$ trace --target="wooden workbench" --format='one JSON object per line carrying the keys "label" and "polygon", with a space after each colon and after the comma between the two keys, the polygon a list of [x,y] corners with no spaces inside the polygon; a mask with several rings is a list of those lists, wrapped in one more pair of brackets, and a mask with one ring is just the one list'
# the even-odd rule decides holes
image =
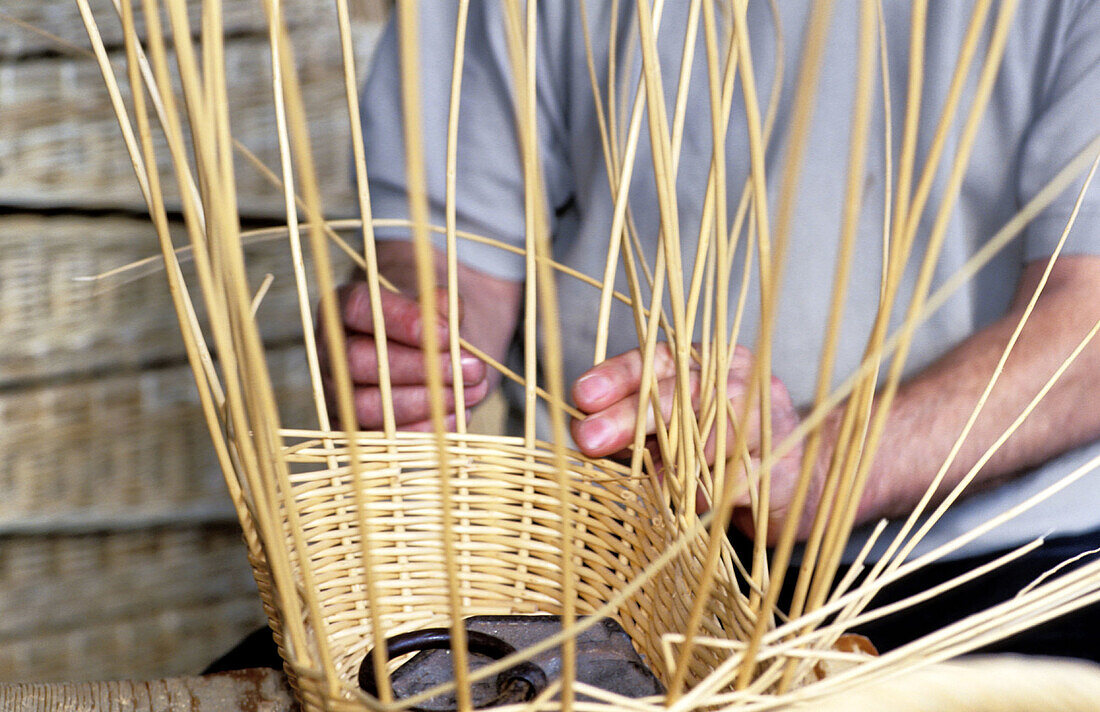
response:
{"label": "wooden workbench", "polygon": [[16,712],[170,712],[292,712],[298,709],[283,674],[270,669],[255,669],[198,677],[182,677],[143,682],[128,681],[106,682],[34,684],[0,683],[0,709]]}

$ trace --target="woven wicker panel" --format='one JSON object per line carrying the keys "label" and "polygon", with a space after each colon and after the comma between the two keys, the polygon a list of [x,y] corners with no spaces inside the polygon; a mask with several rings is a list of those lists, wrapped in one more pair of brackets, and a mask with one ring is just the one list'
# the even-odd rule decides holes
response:
{"label": "woven wicker panel", "polygon": [[[55,527],[126,526],[231,515],[228,499],[202,416],[190,370],[184,365],[0,394],[0,482],[0,531],[49,531]],[[300,349],[284,350],[273,360],[272,376],[288,419],[311,421],[306,368]]]}
{"label": "woven wicker panel", "polygon": [[[103,284],[79,280],[159,254],[154,232],[148,221],[119,217],[49,217],[26,214],[0,217],[0,386],[51,376],[183,360],[184,350],[176,317],[161,272],[121,284],[107,279]],[[251,274],[257,288],[267,273],[276,277],[262,302],[266,341],[277,343],[302,334],[290,259],[282,245],[268,242],[250,250]],[[192,271],[185,266],[185,278]],[[150,268],[161,264],[158,258]]]}
{"label": "woven wicker panel", "polygon": [[[14,3],[4,9],[4,13],[15,20],[52,35],[55,39],[13,25],[0,36],[0,58],[11,58],[33,54],[65,52],[89,47],[89,40],[82,23],[78,6],[75,2],[49,1]],[[266,22],[261,4],[251,0],[231,0],[224,4],[224,23],[227,34],[237,35],[266,32]],[[305,0],[290,0],[281,4],[289,26],[298,26],[311,23],[316,12],[316,4]],[[119,47],[122,43],[121,22],[103,22],[101,27],[104,43],[109,47]],[[89,0],[89,6],[98,18],[109,18],[114,12],[112,0]],[[201,8],[201,1],[190,0],[192,21],[197,23]],[[137,20],[141,36],[145,37],[143,17],[139,11]]]}
{"label": "woven wicker panel", "polygon": [[82,536],[0,537],[0,681],[27,681],[149,678],[197,672],[250,631],[263,623],[239,530],[234,524],[209,528],[158,529],[135,532],[113,532]]}
{"label": "woven wicker panel", "polygon": [[[350,452],[342,439],[329,445],[289,431],[288,461],[302,470],[291,479],[294,513],[283,515],[288,541],[299,535],[305,548],[305,563],[295,571],[295,585],[315,588],[322,627],[316,639],[330,653],[347,689],[333,696],[314,666],[299,665],[300,656],[287,657],[308,709],[354,709],[346,690],[354,689],[357,670],[374,642],[364,589],[367,574],[361,546],[361,522],[370,522],[371,573],[378,595],[376,612],[387,635],[451,624],[446,602],[448,578],[443,565],[440,463],[431,435],[399,432],[397,452],[384,439],[363,433],[357,442],[363,470],[357,484],[349,474]],[[561,486],[552,452],[524,448],[519,438],[449,435],[446,449],[453,517],[457,525],[454,552],[464,615],[561,614]],[[653,482],[630,479],[619,466],[568,460],[570,492],[577,613],[590,615],[629,584],[641,580],[641,589],[619,603],[614,614],[641,653],[653,663],[661,660],[661,636],[685,621],[704,558],[703,534],[697,534],[663,569],[643,578],[643,571],[677,535],[676,528],[655,511]],[[737,617],[722,595],[713,598],[707,614],[720,621]],[[713,651],[699,650],[691,672],[701,676],[721,659]],[[259,588],[270,612],[273,592],[262,561],[257,561]],[[271,623],[276,630],[286,632],[280,613]],[[728,582],[721,571],[714,585],[724,591]]]}
{"label": "woven wicker panel", "polygon": [[[0,98],[5,114],[0,139],[0,165],[20,168],[0,172],[0,192],[6,202],[34,206],[101,206],[140,209],[145,208],[95,61],[85,56],[31,55],[23,59],[4,62]],[[326,167],[321,186],[332,213],[349,213],[352,205],[347,115],[329,109],[344,100],[340,49],[328,33],[314,31],[318,25],[332,26],[335,10],[333,4],[298,0],[294,15],[304,18],[293,30],[296,55],[302,70],[303,91],[310,107],[316,160]],[[230,113],[234,136],[278,172],[278,154],[270,85],[269,54],[263,33],[246,33],[232,38],[226,48],[230,77]],[[284,200],[272,185],[242,158],[238,162],[238,191],[242,214],[263,215],[280,213]],[[375,19],[357,22],[357,44],[362,68],[380,30],[379,13],[372,14]],[[158,143],[161,166],[169,165],[169,155],[162,141]],[[175,203],[176,185],[165,185],[169,203]],[[111,56],[123,67],[123,50],[115,49]],[[25,34],[25,30],[12,27],[10,31]],[[86,35],[79,46],[89,46]]]}

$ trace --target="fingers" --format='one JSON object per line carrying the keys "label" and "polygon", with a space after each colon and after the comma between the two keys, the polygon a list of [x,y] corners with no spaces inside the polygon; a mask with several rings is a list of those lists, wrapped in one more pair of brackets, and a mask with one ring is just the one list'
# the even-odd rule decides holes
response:
{"label": "fingers", "polygon": [[[635,349],[609,359],[594,367],[578,378],[573,387],[573,399],[578,408],[587,413],[594,413],[610,406],[637,392],[642,374],[642,351]],[[659,380],[668,378],[674,375],[674,362],[667,343],[658,343],[654,360],[654,377]]]}
{"label": "fingers", "polygon": [[[633,442],[639,395],[633,393],[582,420],[572,422],[573,439],[582,453],[593,457],[605,457],[628,447]],[[731,452],[736,442],[734,418],[741,412],[746,394],[746,383],[731,372],[726,394],[732,406],[733,416],[727,418],[726,449]],[[666,422],[671,417],[676,381],[673,376],[658,381],[658,391],[662,417]],[[746,447],[752,452],[759,450],[759,417],[749,417],[746,431]],[[693,408],[698,406],[699,392],[699,374],[693,371],[690,375],[690,389]],[[652,408],[647,405],[645,412],[645,434],[652,435],[657,430]],[[704,451],[709,463],[714,461],[716,439],[712,431],[705,444]]]}
{"label": "fingers", "polygon": [[[424,327],[422,311],[418,300],[404,295],[382,290],[378,301],[385,326],[387,339],[411,346],[420,346]],[[373,335],[376,327],[368,285],[364,282],[356,282],[339,288],[339,296],[344,324],[348,331]],[[449,333],[446,320],[447,306],[445,290],[437,290],[436,301],[438,309],[437,337],[445,345]]]}
{"label": "fingers", "polygon": [[[401,429],[431,429],[431,395],[427,387],[420,385],[394,386],[391,390],[393,414],[396,425]],[[376,385],[356,388],[353,397],[355,413],[359,426],[366,429],[380,429],[384,423],[384,406],[380,390]],[[487,380],[463,388],[464,404],[467,408],[479,404],[489,392],[489,384]],[[453,414],[455,407],[455,397],[453,389],[444,389],[442,395],[444,408],[447,414]],[[326,383],[326,391],[332,393],[331,384]],[[452,419],[447,426],[451,428]]]}
{"label": "fingers", "polygon": [[[695,511],[696,515],[701,516],[705,515],[711,509],[710,502],[706,494],[700,486],[695,491]],[[655,473],[659,482],[664,480],[665,475],[665,469],[664,464],[661,460],[659,454],[655,452],[656,450],[655,444],[651,441],[647,441],[646,448],[652,451],[654,463],[656,469]]]}
{"label": "fingers", "polygon": [[[829,456],[819,453],[816,462],[812,463],[807,473],[803,472],[803,447],[798,443],[772,463],[769,472],[769,491],[767,523],[764,533],[766,543],[770,546],[776,545],[789,517],[797,517],[795,535],[797,540],[802,540],[809,536],[821,498]],[[748,464],[751,477],[746,475],[745,464],[738,458],[731,459],[727,472],[738,489],[733,492],[733,524],[750,537],[756,536],[752,503],[759,487],[761,459],[753,455]],[[774,428],[776,446],[787,436],[779,433],[783,426],[776,424]],[[802,485],[806,487],[804,500],[799,506],[796,493]],[[805,475],[810,478],[808,484],[801,479]],[[773,393],[777,401],[783,394]]]}
{"label": "fingers", "polygon": [[[725,422],[726,426],[725,451],[727,457],[738,454],[736,450],[738,442],[737,436],[747,394],[748,384],[744,379],[739,377],[731,370],[727,383],[726,395],[730,405],[727,409]],[[744,447],[751,454],[756,454],[760,446],[759,411],[751,413],[744,424]],[[716,458],[718,417],[716,415],[704,445],[704,455],[708,463],[714,463]]]}
{"label": "fingers", "polygon": [[[642,365],[641,352],[634,350],[610,359],[587,372],[574,386],[574,399],[580,409],[588,413],[588,417],[571,423],[574,440],[581,452],[594,457],[610,456],[630,446],[634,438],[635,420],[639,411],[639,387]],[[742,412],[749,394],[752,356],[748,349],[738,346],[731,356],[726,393],[733,414],[726,418],[727,428],[726,445],[727,453],[732,452],[737,441],[734,421]],[[799,416],[784,385],[779,379],[773,378],[771,384],[771,416],[773,443],[781,441],[798,425]],[[656,355],[655,366],[662,417],[667,420],[671,414],[675,384],[675,368],[667,344],[660,344]],[[745,444],[751,455],[758,456],[760,448],[759,415],[753,414],[747,420],[744,436]],[[693,409],[698,406],[699,375],[693,370],[689,375]],[[709,462],[714,462],[716,437],[712,431],[704,444],[704,452]],[[655,433],[655,422],[651,407],[644,410],[646,419],[644,431],[648,435]]]}
{"label": "fingers", "polygon": [[[731,370],[727,388],[727,396],[731,406],[727,412],[726,424],[725,457],[740,457],[746,448],[751,458],[760,458],[762,454],[761,425],[760,415],[754,393],[754,410],[744,422],[743,448],[738,452],[738,429],[741,425],[740,419],[744,412],[744,404],[748,394],[748,384]],[[771,449],[776,448],[785,441],[802,421],[783,382],[774,376],[771,380],[770,397]],[[709,464],[715,462],[717,446],[716,430],[712,428],[704,444],[704,454]],[[800,445],[787,450],[800,451]]]}
{"label": "fingers", "polygon": [[[394,385],[419,385],[427,382],[427,371],[424,352],[419,347],[412,347],[396,342],[387,343],[387,359],[390,382]],[[349,334],[347,338],[347,352],[350,374],[354,383],[362,385],[376,385],[380,383],[378,352],[374,336]],[[460,365],[464,387],[473,385],[483,380],[487,374],[487,366],[472,354],[462,351],[460,355]],[[449,352],[442,352],[437,356],[445,384],[454,383],[451,358]]]}
{"label": "fingers", "polygon": [[[394,387],[391,392],[395,423],[400,428],[431,418],[431,395],[428,389],[422,386]],[[380,390],[376,388],[362,388],[356,390],[355,397],[356,415],[362,428],[375,429],[383,427],[383,407]],[[464,389],[464,400],[467,407],[475,405],[483,400],[488,391],[488,382],[482,382]],[[455,405],[454,391],[446,388],[443,392],[444,408],[448,414],[453,413]]]}
{"label": "fingers", "polygon": [[[634,443],[635,422],[639,412],[639,391],[642,367],[641,352],[634,350],[607,360],[578,379],[573,389],[574,402],[588,416],[571,424],[574,441],[583,453],[593,458],[620,455]],[[726,472],[727,491],[713,497],[732,505],[732,524],[751,536],[755,535],[750,490],[759,484],[746,475],[746,468],[756,474],[763,458],[760,422],[760,395],[752,380],[752,353],[739,345],[731,355],[726,391],[730,410],[726,421],[726,457],[736,456],[728,462]],[[774,544],[792,507],[794,494],[801,474],[802,443],[793,443],[784,455],[770,464],[769,525],[764,533],[769,543]],[[802,419],[781,379],[773,377],[769,385],[771,448],[777,447],[795,431]],[[661,344],[656,354],[655,369],[661,413],[666,420],[670,417],[676,384],[674,362],[666,344]],[[803,538],[809,533],[814,506],[799,510],[798,537]],[[736,451],[736,420],[743,415],[747,402],[751,406],[742,435],[744,450]],[[716,437],[712,430],[704,443],[704,453],[710,463],[716,456]],[[690,374],[690,388],[693,408],[698,408],[699,375],[693,370]],[[712,504],[699,488],[696,492],[696,512],[702,515]],[[645,433],[651,435],[656,431],[652,409],[647,402]],[[819,477],[814,470],[808,502],[818,502]],[[664,469],[655,455],[659,476]],[[650,437],[645,446],[652,447],[654,441]],[[742,459],[747,449],[748,461]]]}
{"label": "fingers", "polygon": [[[639,404],[639,394],[631,391],[626,397],[614,402],[583,420],[572,422],[572,432],[574,440],[581,452],[592,457],[606,457],[626,448],[634,439],[635,425]],[[674,378],[664,378],[657,383],[662,416],[667,420],[671,413],[676,382]],[[657,430],[652,408],[647,405],[645,412],[645,433],[652,434]],[[697,373],[691,372],[691,389],[693,401],[697,397],[698,383]]]}
{"label": "fingers", "polygon": [[788,390],[783,382],[774,376],[771,381],[772,430],[774,442],[777,444],[787,437],[801,422],[801,416],[794,405]]}
{"label": "fingers", "polygon": [[[392,410],[396,423],[400,428],[430,429],[431,399],[426,383],[427,358],[422,349],[425,324],[419,300],[401,294],[381,291],[377,306],[385,325],[387,350],[386,359],[391,386]],[[362,281],[340,287],[338,294],[346,337],[346,357],[351,378],[356,386],[353,399],[357,421],[362,428],[375,429],[383,427],[385,410],[380,388],[379,355],[375,335],[377,325],[368,286]],[[484,399],[489,389],[488,368],[469,352],[461,351],[460,364],[463,380],[465,404],[470,407]],[[435,327],[440,349],[437,358],[446,384],[451,386],[455,381],[448,349],[447,294],[446,289],[437,289],[434,295],[439,317]],[[325,378],[325,392],[331,404],[335,402],[327,344],[321,332],[318,344]],[[454,392],[445,388],[442,396],[447,413],[454,412]],[[454,420],[452,416],[446,425],[453,428]]]}
{"label": "fingers", "polygon": [[[401,430],[409,432],[431,432],[435,427],[430,419],[423,421],[402,425]],[[444,429],[448,431],[454,431],[457,427],[457,416],[454,412],[444,417]],[[467,410],[466,419],[471,417],[469,410]]]}
{"label": "fingers", "polygon": [[[384,291],[380,293],[379,305],[386,327],[387,360],[391,381],[395,385],[413,385],[426,383],[425,359],[421,346],[423,331],[423,318],[419,301],[400,294]],[[374,331],[376,326],[367,285],[361,281],[340,287],[339,294],[344,324],[347,329],[346,350],[352,380],[359,384],[378,384],[380,380],[378,365],[379,361]],[[446,290],[437,288],[436,297],[440,320],[437,326],[437,335],[440,340],[440,364],[446,383],[453,383],[450,355],[446,350],[448,336]],[[460,358],[464,384],[471,385],[483,379],[486,374],[486,366],[471,354],[462,351]],[[328,345],[323,333],[319,333],[318,346],[326,373],[330,371],[327,355]]]}
{"label": "fingers", "polygon": [[[579,409],[588,413],[594,413],[604,409],[638,391],[643,370],[643,354],[638,348],[608,359],[594,367],[578,378],[573,387],[573,400]],[[675,373],[674,359],[667,343],[657,343],[654,359],[654,378],[659,381],[673,377]],[[731,356],[730,367],[731,377],[747,378],[751,367],[751,352],[743,346],[737,346]]]}

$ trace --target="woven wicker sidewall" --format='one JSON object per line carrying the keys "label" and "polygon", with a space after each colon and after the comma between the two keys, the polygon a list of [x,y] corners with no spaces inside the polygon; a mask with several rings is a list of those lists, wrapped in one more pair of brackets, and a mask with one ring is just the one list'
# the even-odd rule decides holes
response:
{"label": "woven wicker sidewall", "polygon": [[[246,533],[245,539],[249,562],[258,591],[263,611],[279,653],[283,660],[289,659],[283,636],[283,623],[275,597],[275,593],[268,562],[256,533],[255,525],[248,521],[242,516],[242,525]],[[291,687],[296,693],[300,692],[297,675],[291,666],[283,664]]]}
{"label": "woven wicker sidewall", "polygon": [[240,545],[240,529],[231,522],[202,528],[172,527],[73,534],[0,536],[0,682],[146,679],[167,675],[195,674],[255,627],[261,620],[254,589]]}
{"label": "woven wicker sidewall", "polygon": [[[164,280],[153,229],[146,221],[122,217],[107,217],[94,220],[17,214],[0,220],[0,242],[3,246],[0,262],[0,384],[5,386],[25,380],[124,367],[147,368],[152,363],[182,361],[184,353],[178,325]],[[258,285],[267,273],[278,275],[260,306],[265,341],[279,343],[299,339],[298,300],[292,277],[292,259],[275,240],[253,246],[248,252],[249,276]],[[156,258],[144,268],[99,282],[87,278],[151,257]],[[192,264],[183,265],[184,278],[193,282],[195,278]],[[203,300],[195,299],[198,319],[206,320]],[[134,277],[153,272],[141,280]]]}
{"label": "woven wicker sidewall", "polygon": [[[0,462],[0,530],[40,530],[48,525],[96,522],[106,526],[205,516],[233,517],[225,497],[225,486],[199,410],[192,375],[185,366],[144,371],[140,376],[122,375],[0,394],[0,449],[7,454]],[[302,350],[294,347],[271,351],[270,361],[273,384],[286,418],[309,423],[311,406]]]}
{"label": "woven wicker sidewall", "polygon": [[[376,610],[387,637],[407,631],[450,624],[441,499],[440,463],[432,436],[399,433],[397,444],[365,433],[358,443],[361,466],[357,493],[346,443],[306,440],[288,447],[287,459],[297,471],[291,476],[293,509],[283,514],[287,545],[294,547],[297,531],[305,547],[305,557],[292,550],[291,559],[305,563],[295,571],[295,589],[317,592],[321,623],[307,619],[310,641],[330,653],[346,689],[333,699],[313,666],[287,648],[283,651],[306,709],[339,709],[353,699],[358,667],[374,644],[367,590],[368,572],[377,592]],[[519,440],[450,434],[446,456],[452,507],[453,543],[463,615],[562,614],[560,481],[549,449],[526,449]],[[662,634],[683,629],[700,582],[705,529],[689,533],[687,544],[669,563],[647,577],[643,571],[681,535],[672,516],[662,516],[661,495],[649,481],[630,480],[626,471],[612,463],[568,460],[574,564],[579,616],[593,613],[631,583],[642,582],[613,614],[654,668],[662,661]],[[732,599],[731,566],[722,566],[708,620],[734,615],[722,602]],[[268,571],[257,570],[257,580],[268,611],[278,608]],[[713,650],[702,649],[690,668],[695,678],[714,668]],[[364,563],[361,522],[367,522],[371,560]],[[281,615],[272,615],[272,627],[281,634]],[[254,566],[266,566],[263,557],[253,557]]]}
{"label": "woven wicker sidewall", "polygon": [[[67,205],[145,209],[108,96],[101,88],[102,80],[96,64],[86,58],[41,52],[5,67],[3,91],[5,114],[0,140],[0,163],[20,169],[0,171],[0,191],[8,203],[50,206]],[[320,175],[328,209],[334,214],[351,214],[355,204],[348,153],[350,139],[346,111],[332,110],[344,101],[340,44],[335,38],[335,4],[303,0],[292,0],[280,4],[287,14],[309,112],[316,164],[327,167]],[[270,54],[266,42],[267,29],[260,3],[250,0],[228,3],[226,58],[233,136],[269,166],[279,166],[278,133],[271,105],[271,87],[262,78],[270,76]],[[240,155],[235,166],[237,203],[243,215],[270,216],[283,213],[282,192]],[[50,1],[47,11],[66,6],[57,19],[51,22],[17,6],[36,6],[43,2],[4,3],[28,21],[47,30],[56,28],[82,48],[89,44],[82,22],[74,16],[76,3]],[[119,25],[110,1],[98,0],[97,16],[107,32],[108,52],[118,67],[124,64]],[[364,68],[382,24],[376,19],[356,23],[357,65]],[[163,176],[172,176],[171,154],[158,132],[155,145]],[[179,206],[176,180],[162,182],[169,206]],[[8,46],[7,35],[30,35],[26,32],[4,32],[0,47]],[[122,80],[120,88],[125,101],[130,101],[128,84]],[[190,2],[197,18],[202,2]]]}

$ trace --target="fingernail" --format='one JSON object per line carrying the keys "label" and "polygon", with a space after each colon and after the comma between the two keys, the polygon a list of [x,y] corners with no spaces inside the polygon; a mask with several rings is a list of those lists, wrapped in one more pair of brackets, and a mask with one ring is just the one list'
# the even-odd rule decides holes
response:
{"label": "fingernail", "polygon": [[579,443],[584,449],[592,451],[599,451],[606,448],[614,435],[614,427],[602,417],[590,417],[579,424],[578,429],[578,437]]}
{"label": "fingernail", "polygon": [[464,379],[471,380],[479,378],[482,374],[481,365],[481,361],[476,357],[472,355],[463,355],[460,359],[460,365],[462,373]]}
{"label": "fingernail", "polygon": [[608,394],[610,389],[610,384],[606,378],[599,374],[589,374],[579,378],[576,383],[577,395],[582,397],[585,400],[596,401],[602,398]]}

